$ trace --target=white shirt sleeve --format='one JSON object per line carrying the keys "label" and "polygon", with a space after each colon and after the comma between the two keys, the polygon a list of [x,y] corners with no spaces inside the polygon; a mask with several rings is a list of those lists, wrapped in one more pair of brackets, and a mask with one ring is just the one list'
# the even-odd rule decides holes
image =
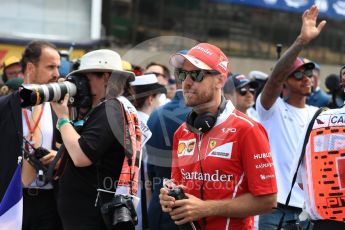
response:
{"label": "white shirt sleeve", "polygon": [[274,112],[277,108],[275,107],[278,107],[278,103],[280,103],[281,98],[277,98],[276,102],[273,104],[271,108],[267,110],[262,106],[261,101],[261,95],[263,94],[259,94],[256,101],[256,109],[259,120],[260,121],[262,122],[267,120],[273,116]]}

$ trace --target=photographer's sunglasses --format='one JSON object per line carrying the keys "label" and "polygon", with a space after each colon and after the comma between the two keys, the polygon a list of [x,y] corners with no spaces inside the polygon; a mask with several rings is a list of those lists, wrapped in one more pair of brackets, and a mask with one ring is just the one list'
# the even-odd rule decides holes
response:
{"label": "photographer's sunglasses", "polygon": [[308,78],[311,78],[313,75],[313,70],[311,69],[307,69],[303,71],[297,71],[293,73],[294,78],[299,81],[300,80],[302,80],[305,74]]}
{"label": "photographer's sunglasses", "polygon": [[239,89],[238,90],[238,91],[241,96],[245,96],[248,92],[254,95],[256,91],[254,88],[241,88]]}
{"label": "photographer's sunglasses", "polygon": [[196,70],[188,71],[181,69],[175,69],[175,77],[180,80],[183,81],[188,77],[186,76],[190,76],[193,81],[200,82],[202,81],[205,75],[205,74],[216,75],[221,74],[217,71],[213,70]]}

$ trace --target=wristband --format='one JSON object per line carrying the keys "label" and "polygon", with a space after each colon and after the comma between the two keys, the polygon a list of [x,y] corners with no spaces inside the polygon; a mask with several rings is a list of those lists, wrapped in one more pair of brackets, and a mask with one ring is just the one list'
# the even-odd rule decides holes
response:
{"label": "wristband", "polygon": [[70,123],[70,120],[67,118],[59,118],[56,125],[56,127],[60,132],[61,127],[68,123]]}

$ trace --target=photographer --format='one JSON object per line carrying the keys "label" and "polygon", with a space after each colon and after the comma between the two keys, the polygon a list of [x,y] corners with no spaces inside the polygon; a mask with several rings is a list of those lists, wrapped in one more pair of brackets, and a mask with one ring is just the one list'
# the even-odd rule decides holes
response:
{"label": "photographer", "polygon": [[[56,123],[56,117],[52,111],[49,103],[30,107],[25,109],[21,109],[21,99],[19,95],[19,90],[0,99],[0,130],[2,130],[0,141],[0,179],[1,183],[0,190],[0,200],[2,199],[5,190],[17,165],[17,159],[23,152],[23,147],[28,151],[28,146],[23,143],[23,137],[30,141],[35,148],[42,147],[48,150],[47,154],[41,158],[42,163],[46,165],[51,162],[57,152],[51,149],[56,149],[55,142],[54,128]],[[42,187],[34,181],[31,185],[27,179],[31,176],[26,169],[29,167],[28,162],[24,159],[22,177],[24,185],[23,192],[23,220],[22,229],[52,230],[59,229],[61,225],[59,219],[54,191],[57,189],[50,184]],[[56,81],[59,75],[58,70],[60,63],[60,57],[56,47],[52,44],[44,41],[33,41],[26,46],[21,61],[22,69],[24,73],[24,82],[28,84],[45,84]]]}
{"label": "photographer", "polygon": [[178,200],[169,194],[169,188],[162,188],[160,192],[160,203],[163,211],[168,212],[177,225],[181,225],[197,220],[202,229],[253,229],[253,215],[270,211],[276,204],[276,181],[266,132],[262,126],[234,108],[233,104],[222,96],[222,89],[228,75],[229,69],[228,59],[219,48],[207,43],[201,43],[190,49],[186,54],[177,53],[171,57],[170,62],[176,69],[175,74],[176,78],[182,81],[183,94],[187,106],[192,107],[193,111],[187,115],[187,120],[177,130],[174,135],[172,159],[172,177],[178,185],[182,185],[188,199]]}
{"label": "photographer", "polygon": [[[140,141],[140,131],[132,130],[127,117],[133,117],[137,121],[136,110],[124,96],[131,96],[132,92],[129,82],[134,80],[134,73],[123,71],[120,56],[114,51],[102,49],[90,52],[84,55],[81,60],[79,69],[70,73],[69,75],[81,75],[88,79],[92,98],[92,107],[83,119],[83,124],[76,130],[69,119],[69,108],[67,104],[69,97],[67,93],[62,103],[53,102],[52,106],[58,117],[57,127],[60,132],[66,150],[62,158],[62,162],[60,167],[63,171],[60,176],[59,183],[60,187],[58,195],[58,209],[65,230],[90,229],[106,229],[100,210],[101,206],[112,200],[115,190],[119,188],[117,181],[121,180],[123,164],[126,157],[126,151],[129,151],[126,144],[130,142],[133,151],[138,150],[136,143],[131,142],[132,139]],[[104,192],[96,192],[99,188]]]}

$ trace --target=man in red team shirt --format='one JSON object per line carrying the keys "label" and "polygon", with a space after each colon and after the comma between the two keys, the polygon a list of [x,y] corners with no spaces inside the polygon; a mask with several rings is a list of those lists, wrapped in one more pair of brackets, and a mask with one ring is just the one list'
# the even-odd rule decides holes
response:
{"label": "man in red team shirt", "polygon": [[253,229],[253,215],[271,211],[276,205],[276,195],[277,191],[275,175],[266,131],[261,125],[242,113],[236,110],[231,102],[224,99],[221,92],[229,71],[228,59],[220,49],[210,44],[200,43],[189,50],[187,54],[176,54],[171,57],[170,62],[175,68],[175,76],[182,81],[183,93],[187,105],[194,109],[187,117],[187,121],[181,125],[174,135],[172,173],[172,178],[174,182],[182,187],[188,199],[178,200],[168,195],[169,189],[162,188],[160,194],[160,201],[163,211],[169,213],[177,225],[197,220],[202,229]]}

